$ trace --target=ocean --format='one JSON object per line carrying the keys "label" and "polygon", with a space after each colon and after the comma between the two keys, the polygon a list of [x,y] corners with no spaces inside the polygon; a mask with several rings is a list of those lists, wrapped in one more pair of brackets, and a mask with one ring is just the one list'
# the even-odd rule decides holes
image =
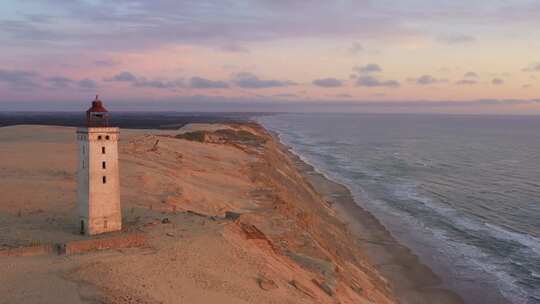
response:
{"label": "ocean", "polygon": [[493,303],[496,294],[501,294],[511,304],[540,304],[540,117],[528,116],[508,116],[381,114],[278,114],[256,118],[264,127],[278,134],[282,142],[291,147],[292,151],[329,178],[348,187],[359,204],[376,216],[397,240],[410,248],[443,279],[444,286],[456,291],[469,303]]}

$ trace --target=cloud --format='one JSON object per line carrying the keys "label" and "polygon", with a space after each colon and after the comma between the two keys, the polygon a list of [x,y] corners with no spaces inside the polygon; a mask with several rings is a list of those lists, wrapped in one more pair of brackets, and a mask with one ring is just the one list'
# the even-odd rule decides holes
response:
{"label": "cloud", "polygon": [[[183,88],[187,86],[182,79],[175,80],[155,79],[149,79],[145,77],[139,77],[128,71],[124,71],[109,78],[106,78],[105,81],[114,82],[124,82],[131,83],[135,87],[139,87],[163,89],[168,89]],[[230,87],[228,83],[223,81],[216,81],[196,76],[189,79],[189,87],[195,89],[224,89]]]}
{"label": "cloud", "polygon": [[0,83],[5,83],[11,86],[12,89],[22,89],[26,90],[37,89],[66,89],[70,88],[89,89],[95,89],[98,85],[96,81],[88,78],[85,78],[80,80],[76,80],[63,76],[47,76],[49,77],[42,76],[33,71],[4,70],[0,68]]}
{"label": "cloud", "polygon": [[479,77],[477,73],[473,72],[468,72],[464,74],[464,77],[467,78],[477,78]]}
{"label": "cloud", "polygon": [[225,82],[221,81],[214,81],[207,79],[199,77],[192,77],[190,80],[190,86],[191,88],[200,89],[220,89],[229,88],[229,84]]}
{"label": "cloud", "polygon": [[[107,50],[120,50],[154,48],[172,44],[194,44],[217,47],[229,41],[244,43],[250,41],[269,41],[277,39],[289,39],[330,37],[340,39],[371,39],[378,37],[394,41],[423,35],[421,28],[456,28],[452,25],[469,25],[488,24],[500,28],[510,23],[515,24],[531,23],[535,25],[540,15],[539,5],[533,1],[468,1],[418,1],[416,6],[404,1],[374,1],[361,0],[331,1],[314,0],[310,1],[256,0],[239,3],[233,0],[212,1],[206,0],[195,1],[147,0],[96,1],[82,0],[41,0],[38,5],[31,5],[32,16],[28,15],[28,1],[10,0],[10,13],[4,14],[12,25],[0,24],[8,39],[7,44],[21,44],[34,45],[40,41],[52,44],[65,43],[74,49],[84,49],[92,45]],[[437,38],[444,43],[456,44],[475,42],[475,38],[466,33],[454,33],[450,33]]]}
{"label": "cloud", "polygon": [[504,80],[500,78],[496,78],[492,79],[492,84],[495,85],[502,85],[504,84]]}
{"label": "cloud", "polygon": [[458,81],[454,83],[457,85],[475,85],[479,83],[475,80],[465,79],[461,80]]}
{"label": "cloud", "polygon": [[322,79],[318,79],[313,81],[312,83],[316,86],[328,88],[339,87],[343,86],[343,81],[333,78],[326,78]]}
{"label": "cloud", "polygon": [[0,81],[9,85],[15,88],[28,88],[26,89],[37,87],[40,85],[35,81],[38,75],[35,71],[14,70],[10,70],[0,69]]}
{"label": "cloud", "polygon": [[235,64],[227,63],[225,64],[223,64],[221,68],[224,70],[234,70],[239,68],[239,66]]}
{"label": "cloud", "polygon": [[522,89],[528,89],[532,87],[532,84],[524,84],[523,86],[522,84]]}
{"label": "cloud", "polygon": [[227,44],[220,46],[218,49],[224,52],[235,53],[249,53],[249,49],[247,49],[247,48],[237,44]]}
{"label": "cloud", "polygon": [[138,79],[137,78],[134,74],[130,73],[132,72],[124,71],[110,78],[106,78],[105,81],[127,82],[134,82]]}
{"label": "cloud", "polygon": [[361,76],[356,80],[356,84],[357,86],[368,87],[381,87],[396,88],[400,86],[399,82],[395,80],[386,80],[382,81],[377,79],[377,78],[370,76]]}
{"label": "cloud", "polygon": [[37,23],[46,24],[51,24],[54,20],[54,19],[51,15],[35,14],[31,14],[23,13],[23,16],[29,21]]}
{"label": "cloud", "polygon": [[411,82],[415,83],[419,85],[430,85],[439,83],[443,83],[448,82],[448,79],[439,79],[434,77],[430,75],[423,75],[417,78],[409,78],[408,81]]}
{"label": "cloud", "polygon": [[338,98],[352,98],[353,96],[349,94],[341,93],[343,94],[339,94],[335,96]]}
{"label": "cloud", "polygon": [[298,96],[295,94],[285,93],[281,93],[283,94],[276,94],[272,95],[273,97],[284,98],[293,98]]}
{"label": "cloud", "polygon": [[183,80],[178,80],[170,81],[172,80],[153,79],[149,79],[145,77],[140,77],[128,71],[124,71],[109,78],[105,78],[104,80],[110,82],[121,82],[130,83],[133,87],[146,88],[169,89],[181,88],[185,86]]}
{"label": "cloud", "polygon": [[[96,45],[105,50],[127,50],[152,48],[173,44],[193,44],[204,46],[218,47],[232,41],[243,43],[251,41],[267,41],[303,37],[350,37],[367,38],[379,35],[387,37],[408,35],[413,31],[404,26],[397,18],[378,9],[374,11],[364,9],[370,6],[364,1],[344,1],[337,5],[332,2],[317,0],[307,2],[255,0],[240,4],[233,0],[211,1],[174,1],[166,0],[152,1],[148,0],[130,1],[42,0],[39,6],[34,7],[35,14],[31,19],[22,13],[7,14],[13,25],[0,24],[12,43],[31,45],[40,42],[53,44],[64,43],[74,48],[83,49]],[[13,0],[13,12],[28,10],[26,6]],[[46,18],[50,24],[45,24],[38,20]]]}
{"label": "cloud", "polygon": [[457,45],[468,44],[476,42],[476,38],[472,36],[468,35],[460,34],[452,34],[450,35],[443,35],[438,37],[437,40],[440,42],[451,45]]}
{"label": "cloud", "polygon": [[50,77],[47,77],[42,80],[49,85],[45,87],[54,90],[61,89],[71,89],[76,88],[74,89],[90,90],[98,88],[98,84],[95,80],[87,78],[81,79],[82,80],[77,80],[63,76],[54,76]]}
{"label": "cloud", "polygon": [[54,77],[49,77],[44,80],[49,83],[52,87],[52,88],[57,89],[70,87],[71,85],[74,81],[71,79],[66,77],[60,76],[52,76]]}
{"label": "cloud", "polygon": [[[485,38],[484,25],[489,23],[498,30],[510,28],[504,23],[493,23],[493,19],[505,20],[501,2],[472,1],[468,3],[447,1],[420,1],[416,7],[405,1],[392,1],[392,6],[384,1],[347,0],[338,2],[316,0],[308,1],[256,0],[239,3],[233,0],[214,1],[126,0],[117,1],[59,0],[42,0],[39,5],[27,4],[37,16],[24,20],[21,1],[9,0],[8,11],[0,17],[2,53],[6,66],[12,66],[10,59],[21,49],[20,58],[27,58],[26,67],[31,70],[34,63],[57,57],[70,56],[46,64],[52,66],[60,61],[105,66],[110,63],[94,59],[122,58],[121,54],[138,54],[146,58],[153,55],[144,51],[149,48],[168,52],[184,45],[189,52],[175,54],[199,67],[202,54],[197,54],[197,45],[214,50],[221,48],[225,51],[242,51],[243,46],[256,47],[262,57],[249,62],[255,62],[280,55],[295,56],[313,47],[320,48],[320,54],[329,54],[335,46],[341,44],[340,55],[346,57],[345,51],[352,44],[351,52],[369,52],[369,47],[382,47],[388,50],[411,35],[420,39],[432,29],[442,33],[451,33],[440,39],[446,43],[468,43]],[[251,68],[239,68],[233,71],[255,71],[261,77],[267,73],[268,80],[287,80],[286,69],[261,63],[256,70]],[[174,81],[152,79],[154,74],[144,74],[148,77],[139,81],[139,86],[178,87]],[[504,1],[515,12],[526,12],[521,4],[529,1]],[[366,55],[369,61],[356,61],[357,65],[375,61],[389,69],[382,57]],[[118,70],[125,64],[167,69],[162,64],[150,66],[146,63],[122,62]],[[77,80],[84,77],[99,79],[82,71],[67,75],[79,75]],[[398,80],[397,76],[372,74],[380,81],[389,78]],[[506,22],[529,24],[521,18],[514,18]],[[191,75],[209,76],[196,69]],[[528,60],[516,66],[518,70],[528,65]],[[499,75],[486,75],[480,70],[487,81]],[[221,58],[215,58],[213,65],[219,67]],[[517,39],[516,43],[525,47],[526,41]],[[14,45],[32,45],[32,48],[12,47]],[[535,22],[530,16],[534,10],[528,10],[526,17]],[[423,49],[428,56],[436,49]],[[451,77],[443,74],[432,74],[436,77]],[[391,51],[383,53],[385,58],[392,55]],[[90,53],[99,54],[95,57],[86,58]],[[126,66],[126,70],[140,71]],[[536,18],[540,10],[534,9]],[[73,54],[81,57],[78,62]],[[526,27],[514,29],[519,32]],[[267,68],[280,72],[272,73]],[[321,67],[325,63],[314,63]],[[324,74],[318,76],[340,76]],[[292,42],[292,48],[285,45]],[[525,79],[522,83],[534,81]],[[190,83],[186,77],[186,87]],[[23,69],[23,65],[14,67]],[[167,60],[167,55],[160,60]]]}
{"label": "cloud", "polygon": [[0,27],[3,33],[7,34],[10,39],[5,40],[4,44],[10,45],[21,46],[32,45],[32,41],[34,46],[37,44],[45,45],[49,47],[62,44],[69,36],[66,32],[51,30],[41,22],[16,20],[10,20],[0,19]]}
{"label": "cloud", "polygon": [[260,79],[255,75],[251,73],[243,72],[244,73],[239,73],[233,76],[232,82],[241,88],[250,89],[258,89],[278,87],[284,87],[296,85],[296,83],[291,81],[271,80],[264,80]]}
{"label": "cloud", "polygon": [[144,77],[139,77],[134,83],[133,81],[133,86],[135,87],[148,88],[167,89],[171,89],[180,88],[184,87],[184,84],[182,80],[170,81],[166,80],[152,79],[147,79]]}
{"label": "cloud", "polygon": [[352,69],[356,71],[359,73],[367,74],[370,73],[382,72],[382,68],[377,64],[368,64],[364,66],[357,66]]}
{"label": "cloud", "polygon": [[349,47],[348,52],[352,55],[357,55],[365,50],[363,46],[363,45],[358,42],[354,42],[350,48]]}
{"label": "cloud", "polygon": [[537,64],[531,64],[530,66],[523,69],[522,70],[522,71],[527,72],[540,72],[540,63],[535,63]]}
{"label": "cloud", "polygon": [[118,63],[114,61],[110,60],[97,60],[93,63],[98,67],[113,67],[118,65]]}
{"label": "cloud", "polygon": [[77,83],[80,88],[85,89],[93,89],[97,88],[97,82],[91,79],[85,78],[86,79],[79,80]]}

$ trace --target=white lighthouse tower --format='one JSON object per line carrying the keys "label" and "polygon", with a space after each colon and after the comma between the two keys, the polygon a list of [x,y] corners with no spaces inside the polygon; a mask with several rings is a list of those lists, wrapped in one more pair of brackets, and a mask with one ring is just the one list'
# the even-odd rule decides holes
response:
{"label": "white lighthouse tower", "polygon": [[119,128],[109,126],[109,115],[97,95],[90,108],[86,113],[86,127],[78,128],[77,133],[79,148],[78,193],[79,220],[78,224],[81,234],[92,235],[121,230],[122,226],[122,219],[120,201],[120,191],[118,157]]}

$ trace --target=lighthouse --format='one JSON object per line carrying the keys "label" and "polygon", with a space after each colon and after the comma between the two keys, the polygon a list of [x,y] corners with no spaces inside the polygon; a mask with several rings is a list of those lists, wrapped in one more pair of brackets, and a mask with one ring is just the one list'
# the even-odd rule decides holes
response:
{"label": "lighthouse", "polygon": [[86,126],[77,129],[77,137],[79,148],[78,181],[78,206],[79,212],[78,227],[81,234],[93,235],[121,230],[122,226],[122,219],[120,201],[120,189],[119,176],[118,153],[119,127],[109,127],[109,114],[97,95],[90,108],[86,112]]}

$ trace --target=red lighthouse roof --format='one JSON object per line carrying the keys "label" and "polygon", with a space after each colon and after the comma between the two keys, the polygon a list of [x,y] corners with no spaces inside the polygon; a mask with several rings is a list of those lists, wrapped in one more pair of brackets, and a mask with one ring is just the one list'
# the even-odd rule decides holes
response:
{"label": "red lighthouse roof", "polygon": [[109,115],[107,109],[103,105],[103,103],[99,99],[97,94],[94,101],[92,101],[92,105],[86,112],[86,125],[89,127],[108,127],[109,119]]}
{"label": "red lighthouse roof", "polygon": [[92,101],[92,106],[87,111],[87,113],[95,112],[99,112],[103,113],[108,112],[106,108],[103,105],[102,100],[101,102],[98,98],[98,95],[96,95],[96,97],[94,101]]}

